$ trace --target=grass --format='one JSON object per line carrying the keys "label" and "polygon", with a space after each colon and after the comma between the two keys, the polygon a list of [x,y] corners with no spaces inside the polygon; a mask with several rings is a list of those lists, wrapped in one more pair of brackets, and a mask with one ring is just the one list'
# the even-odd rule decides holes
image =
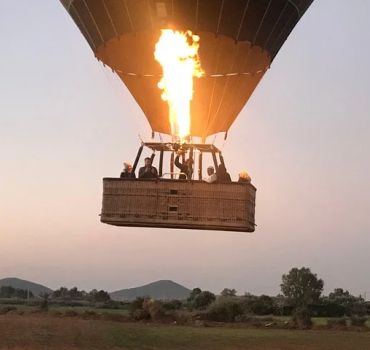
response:
{"label": "grass", "polygon": [[129,311],[124,309],[115,309],[103,308],[99,308],[84,306],[64,306],[52,305],[48,307],[50,311],[58,311],[62,313],[66,312],[67,311],[74,311],[78,313],[82,313],[86,311],[92,311],[99,314],[116,314],[125,315],[125,316],[129,314]]}
{"label": "grass", "polygon": [[76,349],[132,349],[157,350],[161,349],[228,350],[294,350],[366,350],[370,349],[370,332],[309,331],[303,331],[268,329],[227,328],[221,327],[188,327],[172,325],[162,325],[139,323],[125,323],[95,320],[83,320],[79,318],[57,318],[46,315],[20,315],[0,315],[0,349],[28,350],[41,349]]}
{"label": "grass", "polygon": [[[98,308],[91,306],[67,306],[53,305],[53,304],[49,306],[49,311],[58,311],[64,313],[69,311],[73,311],[78,313],[82,313],[86,311],[92,311],[99,314],[117,314],[127,316],[130,312],[126,309],[116,309],[102,308]],[[18,304],[10,303],[8,304],[4,303],[0,305],[0,309],[8,307],[15,307],[18,311],[31,312],[39,309],[39,306],[23,304]]]}

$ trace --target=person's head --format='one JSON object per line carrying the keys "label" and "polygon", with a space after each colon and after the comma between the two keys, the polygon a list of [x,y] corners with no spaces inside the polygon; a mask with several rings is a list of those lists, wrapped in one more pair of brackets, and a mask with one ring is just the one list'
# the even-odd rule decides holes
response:
{"label": "person's head", "polygon": [[129,162],[124,162],[123,164],[124,166],[124,170],[127,172],[131,172],[132,170],[132,166]]}
{"label": "person's head", "polygon": [[213,166],[209,166],[207,169],[207,173],[210,177],[213,173],[214,174],[215,171]]}
{"label": "person's head", "polygon": [[150,157],[146,157],[144,160],[145,164],[145,166],[151,166],[152,162],[152,159]]}
{"label": "person's head", "polygon": [[251,178],[247,172],[248,171],[241,171],[239,174],[239,180],[241,180],[247,182],[251,182]]}

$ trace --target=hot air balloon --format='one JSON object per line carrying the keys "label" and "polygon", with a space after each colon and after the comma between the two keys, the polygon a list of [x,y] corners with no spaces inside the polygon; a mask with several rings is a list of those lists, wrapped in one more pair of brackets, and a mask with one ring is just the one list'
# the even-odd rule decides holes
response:
{"label": "hot air balloon", "polygon": [[[104,178],[103,183],[103,208],[100,221],[115,225],[208,229],[252,232],[255,228],[254,213],[256,190],[253,185],[236,183],[208,185],[202,181],[202,155],[211,154],[216,170],[219,163],[225,164],[220,150],[213,145],[204,143],[208,136],[221,132],[227,132],[239,114],[285,41],[313,0],[60,0],[63,4],[92,49],[96,58],[116,72],[134,97],[147,119],[153,132],[169,135],[173,134],[168,105],[161,97],[161,91],[158,87],[158,82],[163,73],[161,65],[156,61],[153,52],[162,30],[168,28],[178,31],[195,33],[200,39],[198,55],[203,73],[201,77],[194,79],[193,93],[190,109],[189,137],[199,137],[202,141],[198,143],[186,142],[181,147],[193,159],[198,154],[198,180],[178,180],[173,178],[171,161],[171,179],[146,180]],[[176,142],[144,142],[140,148],[133,167],[136,169],[143,147],[149,147],[154,152],[159,152],[159,175],[163,176],[163,154],[169,151],[173,155],[178,146]]]}

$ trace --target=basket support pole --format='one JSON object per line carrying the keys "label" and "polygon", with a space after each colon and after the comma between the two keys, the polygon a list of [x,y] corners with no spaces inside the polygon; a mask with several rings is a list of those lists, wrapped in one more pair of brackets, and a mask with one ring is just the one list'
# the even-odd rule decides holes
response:
{"label": "basket support pole", "polygon": [[202,180],[202,163],[203,153],[201,152],[199,153],[198,164],[198,179],[201,180]]}
{"label": "basket support pole", "polygon": [[163,148],[160,152],[159,167],[159,177],[162,177],[163,171],[163,157],[164,153]]}
{"label": "basket support pole", "polygon": [[139,161],[143,150],[144,145],[141,145],[139,149],[133,165],[132,172],[130,173],[134,174],[135,172]]}

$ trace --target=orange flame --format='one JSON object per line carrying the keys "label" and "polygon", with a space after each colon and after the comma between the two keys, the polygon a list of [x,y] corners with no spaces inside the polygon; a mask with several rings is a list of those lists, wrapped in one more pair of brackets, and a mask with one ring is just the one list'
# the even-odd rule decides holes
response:
{"label": "orange flame", "polygon": [[162,91],[162,100],[167,101],[169,108],[169,116],[172,135],[182,141],[190,134],[190,105],[193,95],[193,77],[201,77],[203,73],[200,64],[198,56],[199,40],[199,36],[195,35],[190,31],[182,32],[176,31],[169,29],[162,29],[161,36],[155,47],[154,58],[161,64],[163,72],[162,78],[157,85]]}

